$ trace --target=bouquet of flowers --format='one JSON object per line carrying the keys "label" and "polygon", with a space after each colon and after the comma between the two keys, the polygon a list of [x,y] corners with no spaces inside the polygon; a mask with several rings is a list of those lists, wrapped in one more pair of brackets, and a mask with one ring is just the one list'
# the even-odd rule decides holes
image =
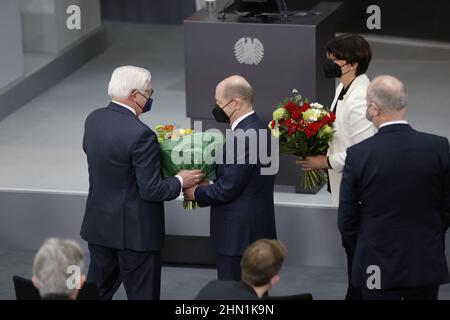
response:
{"label": "bouquet of flowers", "polygon": [[[326,154],[329,144],[332,140],[334,135],[333,124],[336,119],[335,114],[318,103],[311,103],[306,99],[303,100],[301,95],[294,88],[292,97],[284,100],[282,102],[273,113],[273,119],[269,124],[269,128],[273,136],[279,139],[280,153],[295,155],[302,158],[309,156],[322,155]],[[326,178],[322,170],[311,170],[301,176],[301,185],[306,189],[312,189],[324,183]]]}
{"label": "bouquet of flowers", "polygon": [[[201,169],[205,179],[210,179],[214,177],[215,173],[215,160],[217,148],[222,148],[225,139],[221,133],[203,132],[195,132],[191,129],[177,129],[172,125],[160,125],[155,128],[157,133],[162,153],[162,172],[164,177],[170,177],[175,175],[182,170],[194,170]],[[197,202],[184,200],[183,205],[184,209],[191,210],[198,208],[199,206]]]}

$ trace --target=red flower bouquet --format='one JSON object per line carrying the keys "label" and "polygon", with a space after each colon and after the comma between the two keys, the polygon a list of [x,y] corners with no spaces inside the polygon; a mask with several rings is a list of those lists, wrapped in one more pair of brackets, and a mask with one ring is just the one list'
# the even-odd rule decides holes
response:
{"label": "red flower bouquet", "polygon": [[[292,97],[284,100],[273,113],[273,120],[268,124],[273,136],[279,139],[280,153],[295,155],[302,158],[308,156],[325,155],[334,134],[333,125],[336,119],[335,114],[318,103],[309,103],[307,99],[303,100],[298,91],[294,89]],[[324,183],[326,178],[322,170],[311,170],[301,176],[301,185],[306,189],[312,189]]]}

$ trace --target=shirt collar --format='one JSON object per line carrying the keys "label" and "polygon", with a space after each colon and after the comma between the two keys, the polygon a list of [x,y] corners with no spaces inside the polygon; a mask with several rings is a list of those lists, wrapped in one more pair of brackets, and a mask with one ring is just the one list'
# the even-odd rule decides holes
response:
{"label": "shirt collar", "polygon": [[240,122],[249,116],[255,113],[254,111],[251,111],[243,115],[234,121],[231,127],[232,130],[234,131]]}
{"label": "shirt collar", "polygon": [[112,102],[125,108],[129,110],[135,115],[137,115],[135,110],[132,108],[122,103],[118,102],[114,100],[112,100]]}
{"label": "shirt collar", "polygon": [[408,121],[404,120],[400,120],[396,121],[392,121],[386,122],[380,125],[379,129],[381,129],[383,127],[391,125],[400,124],[409,124]]}

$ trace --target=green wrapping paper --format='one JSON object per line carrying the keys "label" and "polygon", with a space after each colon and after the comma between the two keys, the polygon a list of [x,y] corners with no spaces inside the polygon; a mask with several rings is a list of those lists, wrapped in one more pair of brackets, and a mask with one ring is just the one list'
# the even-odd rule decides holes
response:
{"label": "green wrapping paper", "polygon": [[[182,170],[202,170],[205,180],[209,180],[215,178],[215,161],[218,150],[222,150],[224,142],[224,136],[220,133],[196,132],[192,134],[182,136],[175,139],[168,139],[159,142],[162,153],[162,169],[164,177],[172,177]],[[190,201],[184,200],[183,205],[184,209],[189,210],[198,208],[199,204],[195,201]]]}

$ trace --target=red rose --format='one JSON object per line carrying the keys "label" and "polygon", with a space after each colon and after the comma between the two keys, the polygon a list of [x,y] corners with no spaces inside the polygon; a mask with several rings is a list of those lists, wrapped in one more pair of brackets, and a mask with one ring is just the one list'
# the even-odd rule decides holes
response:
{"label": "red rose", "polygon": [[331,121],[334,122],[336,121],[336,117],[334,113],[335,112],[330,112]]}
{"label": "red rose", "polygon": [[289,101],[289,102],[285,104],[284,108],[285,108],[291,115],[293,111],[298,109],[298,107],[293,101]]}
{"label": "red rose", "polygon": [[309,138],[316,135],[319,129],[320,129],[320,125],[317,123],[311,123],[306,127],[305,132],[308,137]]}
{"label": "red rose", "polygon": [[275,122],[273,119],[270,123],[271,130],[272,129],[275,127]]}
{"label": "red rose", "polygon": [[310,105],[309,104],[305,104],[300,108],[300,112],[302,113],[305,112],[310,109]]}
{"label": "red rose", "polygon": [[296,120],[300,118],[301,114],[299,110],[297,109],[299,108],[294,108],[296,109],[291,109],[293,110],[289,113],[291,113],[291,117]]}

